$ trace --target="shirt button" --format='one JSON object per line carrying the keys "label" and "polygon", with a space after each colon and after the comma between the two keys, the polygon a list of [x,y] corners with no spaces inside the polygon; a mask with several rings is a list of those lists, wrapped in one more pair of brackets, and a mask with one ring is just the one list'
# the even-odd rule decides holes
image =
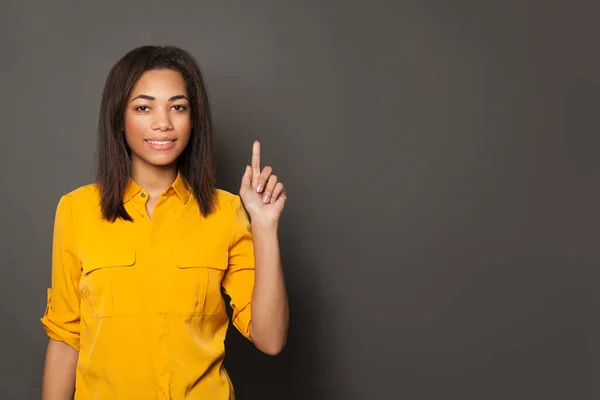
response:
{"label": "shirt button", "polygon": [[143,191],[141,194],[142,199],[143,198],[147,196],[146,195]]}

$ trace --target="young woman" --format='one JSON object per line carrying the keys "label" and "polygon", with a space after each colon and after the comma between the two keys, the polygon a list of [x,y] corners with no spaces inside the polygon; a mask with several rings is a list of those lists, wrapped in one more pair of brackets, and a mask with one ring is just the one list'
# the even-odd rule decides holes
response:
{"label": "young woman", "polygon": [[269,166],[260,169],[260,142],[253,142],[251,166],[245,167],[238,196],[216,188],[211,114],[200,68],[190,53],[175,47],[144,46],[130,51],[110,70],[103,93],[99,120],[98,171],[96,183],[81,187],[62,196],[56,210],[52,257],[52,282],[42,323],[50,339],[45,360],[42,396],[43,400],[82,399],[202,399],[234,399],[234,390],[223,364],[224,340],[229,321],[220,289],[229,295],[234,326],[263,352],[272,355],[279,353],[286,343],[288,324],[288,305],[279,252],[277,225],[287,197],[286,190]]}

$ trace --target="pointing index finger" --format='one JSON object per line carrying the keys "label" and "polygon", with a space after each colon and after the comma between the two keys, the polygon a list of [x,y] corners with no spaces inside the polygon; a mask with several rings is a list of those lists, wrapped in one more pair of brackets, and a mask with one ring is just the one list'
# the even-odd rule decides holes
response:
{"label": "pointing index finger", "polygon": [[252,178],[252,188],[256,190],[256,188],[261,171],[260,170],[260,142],[255,140],[253,144],[252,155],[252,169],[253,173]]}

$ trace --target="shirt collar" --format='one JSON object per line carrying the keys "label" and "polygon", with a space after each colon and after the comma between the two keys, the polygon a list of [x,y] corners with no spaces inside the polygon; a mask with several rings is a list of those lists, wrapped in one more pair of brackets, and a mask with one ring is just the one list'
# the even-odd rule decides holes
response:
{"label": "shirt collar", "polygon": [[186,204],[191,194],[191,187],[187,183],[180,171],[178,171],[177,177],[171,186],[184,204]]}
{"label": "shirt collar", "polygon": [[[168,195],[172,194],[174,192],[181,200],[185,205],[190,198],[191,192],[191,188],[187,184],[185,180],[180,171],[178,171],[177,176],[175,180],[170,187],[166,190],[165,194]],[[143,190],[134,180],[130,178],[124,194],[124,203],[126,203]]]}

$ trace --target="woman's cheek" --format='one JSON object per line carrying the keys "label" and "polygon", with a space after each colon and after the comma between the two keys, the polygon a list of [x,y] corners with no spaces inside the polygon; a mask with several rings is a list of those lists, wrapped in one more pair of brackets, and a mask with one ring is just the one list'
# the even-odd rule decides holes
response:
{"label": "woman's cheek", "polygon": [[125,130],[128,136],[132,137],[137,137],[137,138],[141,137],[146,130],[144,126],[144,121],[134,117],[130,117],[125,119]]}
{"label": "woman's cheek", "polygon": [[178,132],[182,134],[189,134],[191,130],[191,120],[189,115],[179,115],[175,120],[175,124],[174,124]]}

